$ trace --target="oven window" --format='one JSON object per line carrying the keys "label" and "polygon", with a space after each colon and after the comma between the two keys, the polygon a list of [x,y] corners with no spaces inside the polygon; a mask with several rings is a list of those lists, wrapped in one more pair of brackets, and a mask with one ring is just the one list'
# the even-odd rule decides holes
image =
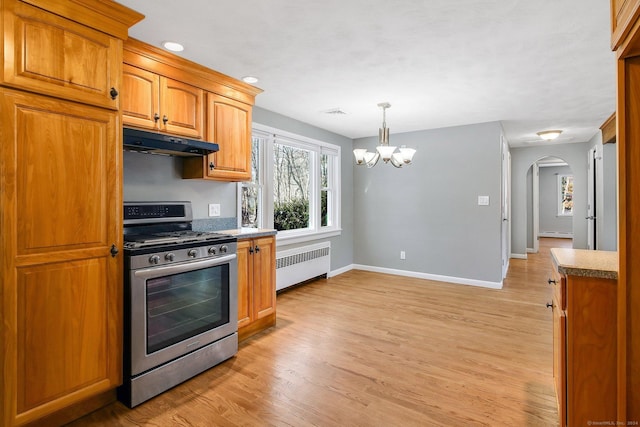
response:
{"label": "oven window", "polygon": [[147,320],[147,355],[227,323],[229,323],[229,264],[146,280]]}

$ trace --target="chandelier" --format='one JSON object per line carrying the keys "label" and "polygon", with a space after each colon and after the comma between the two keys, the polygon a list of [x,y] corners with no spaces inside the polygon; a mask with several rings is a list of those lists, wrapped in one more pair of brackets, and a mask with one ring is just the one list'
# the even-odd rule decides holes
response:
{"label": "chandelier", "polygon": [[383,115],[382,128],[379,128],[379,144],[376,148],[376,152],[369,152],[365,149],[353,149],[356,165],[366,165],[369,169],[377,164],[380,158],[386,163],[390,163],[397,168],[410,164],[414,155],[417,150],[401,146],[396,153],[396,146],[389,146],[389,128],[386,127],[386,109],[392,106],[387,102],[377,104],[383,111]]}

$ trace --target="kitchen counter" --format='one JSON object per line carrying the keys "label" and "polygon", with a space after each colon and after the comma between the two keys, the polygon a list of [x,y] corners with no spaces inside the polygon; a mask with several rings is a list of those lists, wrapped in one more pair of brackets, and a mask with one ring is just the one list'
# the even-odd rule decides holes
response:
{"label": "kitchen counter", "polygon": [[551,254],[554,262],[559,272],[567,275],[611,279],[617,280],[618,274],[618,253],[613,251],[596,251],[579,249],[559,248],[551,248]]}
{"label": "kitchen counter", "polygon": [[276,235],[277,231],[274,229],[267,229],[245,228],[239,228],[241,229],[236,229],[222,230],[218,231],[219,233],[228,234],[238,238],[239,239],[245,239],[262,237]]}

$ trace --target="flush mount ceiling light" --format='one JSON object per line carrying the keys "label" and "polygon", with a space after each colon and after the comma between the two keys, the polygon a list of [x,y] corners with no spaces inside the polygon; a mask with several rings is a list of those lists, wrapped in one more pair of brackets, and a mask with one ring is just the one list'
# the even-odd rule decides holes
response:
{"label": "flush mount ceiling light", "polygon": [[246,76],[241,79],[246,83],[250,84],[254,84],[258,82],[259,80],[257,77],[253,76]]}
{"label": "flush mount ceiling light", "polygon": [[556,139],[562,132],[562,130],[549,130],[545,131],[537,132],[537,135],[541,138],[548,141],[551,140]]}
{"label": "flush mount ceiling light", "polygon": [[403,146],[398,149],[400,152],[395,152],[397,147],[389,145],[389,128],[386,127],[386,109],[391,107],[390,103],[386,102],[377,105],[383,109],[383,117],[382,128],[379,128],[379,144],[376,148],[376,152],[369,152],[365,149],[353,149],[356,165],[365,165],[369,168],[375,166],[380,158],[386,163],[390,163],[397,168],[410,164],[414,155],[417,150]]}
{"label": "flush mount ceiling light", "polygon": [[173,52],[180,52],[184,50],[184,46],[176,42],[168,41],[162,42],[162,46],[166,49]]}

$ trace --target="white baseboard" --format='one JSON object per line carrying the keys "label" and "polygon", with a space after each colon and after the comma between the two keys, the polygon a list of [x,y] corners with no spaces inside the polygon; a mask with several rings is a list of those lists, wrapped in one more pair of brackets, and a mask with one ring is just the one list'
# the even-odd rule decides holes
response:
{"label": "white baseboard", "polygon": [[336,276],[347,272],[355,268],[354,267],[353,263],[344,267],[334,270],[330,271],[327,276],[328,278]]}
{"label": "white baseboard", "polygon": [[526,252],[529,253],[537,253],[534,248],[526,248]]}
{"label": "white baseboard", "polygon": [[544,232],[540,232],[538,233],[538,237],[561,238],[573,239],[573,233],[567,232],[552,232],[546,231]]}
{"label": "white baseboard", "polygon": [[502,282],[493,282],[448,276],[439,275],[401,270],[379,267],[356,264],[352,264],[352,269],[361,270],[395,275],[444,282],[488,288],[495,289],[502,289],[503,283]]}
{"label": "white baseboard", "polygon": [[510,256],[510,258],[519,259],[528,259],[528,257],[526,253],[525,254],[521,254],[511,253]]}

